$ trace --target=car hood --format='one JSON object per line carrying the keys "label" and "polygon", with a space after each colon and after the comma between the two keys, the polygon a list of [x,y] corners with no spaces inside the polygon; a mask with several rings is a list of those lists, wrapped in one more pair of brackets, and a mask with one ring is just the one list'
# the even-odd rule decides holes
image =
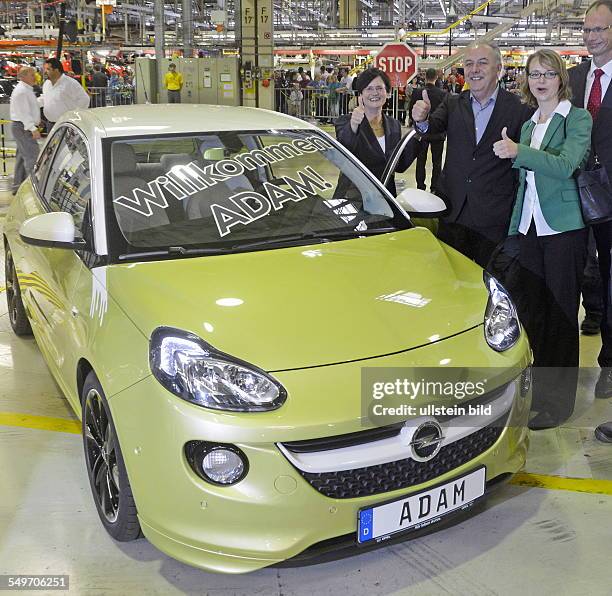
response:
{"label": "car hood", "polygon": [[482,323],[488,294],[483,283],[482,270],[457,252],[441,243],[426,228],[414,228],[400,232],[315,245],[215,256],[115,265],[106,269],[107,291],[148,338],[157,326],[168,326],[190,331],[202,338],[217,349],[270,371],[294,369],[359,360],[395,353],[440,341]]}

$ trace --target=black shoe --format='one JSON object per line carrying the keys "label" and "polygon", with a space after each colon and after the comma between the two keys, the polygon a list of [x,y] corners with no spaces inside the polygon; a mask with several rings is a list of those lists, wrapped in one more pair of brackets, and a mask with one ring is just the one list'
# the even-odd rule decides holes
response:
{"label": "black shoe", "polygon": [[543,411],[538,413],[535,417],[530,420],[528,424],[528,428],[535,431],[540,430],[558,427],[561,424],[557,417],[554,416],[548,412]]}
{"label": "black shoe", "polygon": [[600,333],[601,315],[599,314],[595,314],[587,313],[581,325],[581,330],[582,334],[587,335],[596,335]]}
{"label": "black shoe", "polygon": [[608,443],[612,443],[612,422],[607,422],[599,425],[595,430],[595,438],[601,442]]}
{"label": "black shoe", "polygon": [[612,398],[612,367],[605,367],[601,369],[599,378],[595,386],[595,398],[600,399],[607,399]]}

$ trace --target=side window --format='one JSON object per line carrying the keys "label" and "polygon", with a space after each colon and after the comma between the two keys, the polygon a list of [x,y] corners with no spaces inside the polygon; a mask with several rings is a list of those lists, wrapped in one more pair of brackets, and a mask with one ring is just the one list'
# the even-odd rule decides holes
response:
{"label": "side window", "polygon": [[37,187],[42,194],[45,180],[52,160],[58,145],[63,135],[65,129],[62,129],[54,133],[37,160],[33,173],[33,179]]}
{"label": "side window", "polygon": [[84,215],[90,199],[91,187],[88,154],[86,146],[80,135],[73,129],[67,128],[64,136],[58,148],[51,166],[44,191],[44,197],[53,211],[64,211],[73,215],[77,229],[82,229]]}

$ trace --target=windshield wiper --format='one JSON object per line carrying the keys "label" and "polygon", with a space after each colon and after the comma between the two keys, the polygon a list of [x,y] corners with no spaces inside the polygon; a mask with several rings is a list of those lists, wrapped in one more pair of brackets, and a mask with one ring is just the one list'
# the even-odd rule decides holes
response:
{"label": "windshield wiper", "polygon": [[186,248],[182,246],[171,246],[166,249],[129,253],[119,255],[118,260],[130,260],[143,258],[147,257],[168,256],[174,257],[213,254],[225,254],[233,251],[233,247],[201,248]]}
{"label": "windshield wiper", "polygon": [[378,228],[362,230],[336,230],[312,232],[307,232],[299,234],[295,234],[245,243],[234,244],[232,248],[236,250],[254,248],[273,245],[312,240],[321,243],[327,242],[333,239],[346,238],[356,238],[362,236],[372,235],[397,231],[397,228],[391,227],[386,228]]}
{"label": "windshield wiper", "polygon": [[124,261],[155,257],[176,257],[200,255],[209,255],[226,254],[247,249],[303,241],[315,241],[321,243],[327,242],[333,239],[346,238],[356,238],[362,236],[373,235],[397,231],[394,227],[360,230],[337,230],[309,232],[259,240],[245,243],[238,243],[230,246],[222,247],[188,248],[181,246],[172,246],[162,250],[156,250],[128,253],[119,255],[118,260]]}

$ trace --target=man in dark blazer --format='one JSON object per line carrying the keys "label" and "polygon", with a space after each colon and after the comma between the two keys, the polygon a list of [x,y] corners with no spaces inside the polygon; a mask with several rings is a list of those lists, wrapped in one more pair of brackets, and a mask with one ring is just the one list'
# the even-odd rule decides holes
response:
{"label": "man in dark blazer", "polygon": [[474,44],[467,49],[464,60],[465,77],[471,89],[458,95],[448,94],[434,113],[427,99],[415,102],[412,114],[418,131],[435,133],[446,132],[447,138],[446,160],[438,189],[449,205],[449,212],[440,222],[438,235],[440,239],[474,260],[482,266],[486,266],[496,245],[502,242],[507,235],[511,212],[517,189],[517,174],[509,160],[500,160],[493,152],[492,146],[501,136],[501,130],[506,127],[509,138],[518,141],[522,124],[530,118],[533,110],[521,102],[517,96],[500,88],[498,83],[502,66],[500,50],[489,44]]}
{"label": "man in dark blazer", "polygon": [[[597,0],[589,6],[585,15],[583,34],[586,46],[593,58],[569,70],[570,83],[573,93],[573,102],[576,106],[588,109],[593,117],[593,126],[591,138],[591,165],[596,155],[612,178],[612,84],[610,84],[612,77],[612,0]],[[612,398],[612,254],[612,221],[593,226],[600,267],[603,295],[603,313],[601,325],[602,347],[598,359],[601,370],[595,389],[595,398]],[[612,424],[608,430],[609,442],[612,442]]]}
{"label": "man in dark blazer", "polygon": [[[444,146],[445,133],[428,133],[421,137],[421,148],[417,157],[416,170],[415,176],[418,189],[425,190],[426,186],[425,182],[426,176],[426,165],[429,149],[431,149],[432,161],[432,173],[430,185],[430,191],[436,194],[442,167],[442,158]],[[411,97],[409,111],[411,113],[413,107],[417,100],[422,100],[424,90],[431,104],[431,111],[434,112],[444,99],[447,94],[436,86],[436,82],[438,77],[436,69],[430,67],[426,72],[426,84],[424,89],[418,89],[414,91]]]}

